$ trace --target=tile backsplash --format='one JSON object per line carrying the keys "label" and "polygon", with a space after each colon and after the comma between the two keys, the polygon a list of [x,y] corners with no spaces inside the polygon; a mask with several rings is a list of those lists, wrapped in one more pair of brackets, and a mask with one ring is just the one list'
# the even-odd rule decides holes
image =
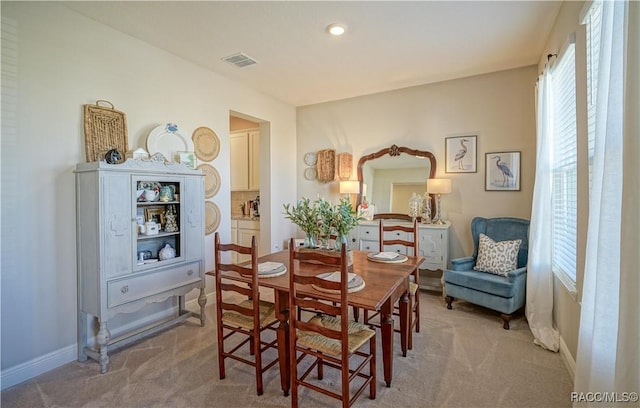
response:
{"label": "tile backsplash", "polygon": [[259,190],[254,191],[231,191],[231,217],[239,217],[243,216],[242,211],[240,206],[242,202],[246,202],[250,200],[255,200],[258,195],[260,194]]}

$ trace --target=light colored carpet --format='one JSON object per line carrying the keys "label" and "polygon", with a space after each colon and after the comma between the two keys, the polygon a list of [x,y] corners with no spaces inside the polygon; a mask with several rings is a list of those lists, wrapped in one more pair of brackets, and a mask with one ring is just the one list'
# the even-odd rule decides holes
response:
{"label": "light colored carpet", "polygon": [[[546,351],[535,345],[525,318],[521,314],[511,321],[511,331],[502,330],[502,321],[496,313],[467,303],[455,301],[453,310],[448,310],[439,294],[421,291],[421,332],[414,335],[414,347],[405,358],[400,355],[399,337],[396,333],[393,384],[387,389],[383,383],[381,351],[378,351],[378,391],[376,400],[369,400],[367,391],[355,402],[358,407],[570,407],[571,378],[559,354]],[[85,363],[72,362],[2,392],[0,401],[3,408],[19,407],[289,407],[292,401],[281,394],[277,364],[265,374],[265,393],[260,397],[256,395],[253,368],[234,361],[227,362],[226,380],[218,379],[214,306],[207,305],[207,325],[202,329],[195,319],[111,354],[109,373],[99,374],[99,365],[91,360]],[[300,396],[300,405],[304,407],[336,407],[337,401],[305,389]],[[325,369],[325,381],[336,381],[335,370]]]}

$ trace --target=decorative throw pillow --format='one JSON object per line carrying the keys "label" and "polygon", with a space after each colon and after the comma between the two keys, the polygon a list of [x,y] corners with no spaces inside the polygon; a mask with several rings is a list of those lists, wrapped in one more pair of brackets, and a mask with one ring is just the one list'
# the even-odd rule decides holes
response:
{"label": "decorative throw pillow", "polygon": [[509,272],[517,268],[517,261],[519,249],[522,242],[521,239],[496,242],[492,239],[484,234],[480,233],[479,238],[479,248],[476,263],[474,270],[482,271],[504,276]]}

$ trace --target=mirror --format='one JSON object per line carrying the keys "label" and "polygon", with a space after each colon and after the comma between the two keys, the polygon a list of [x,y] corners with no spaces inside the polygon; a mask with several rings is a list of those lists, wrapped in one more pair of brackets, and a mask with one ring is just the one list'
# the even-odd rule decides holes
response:
{"label": "mirror", "polygon": [[[360,185],[360,194],[358,198],[358,205],[362,202],[363,196],[376,207],[376,213],[387,213],[408,214],[409,199],[414,191],[421,195],[426,191],[426,183],[428,178],[434,178],[436,171],[436,160],[434,155],[430,152],[392,145],[392,146],[362,157],[358,163],[357,172]],[[433,196],[431,202],[431,208],[436,208]]]}

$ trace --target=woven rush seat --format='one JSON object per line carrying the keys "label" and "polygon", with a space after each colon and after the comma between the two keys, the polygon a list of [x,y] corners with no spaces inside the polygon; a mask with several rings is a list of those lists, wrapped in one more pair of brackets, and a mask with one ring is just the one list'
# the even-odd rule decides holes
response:
{"label": "woven rush seat", "polygon": [[[314,332],[298,330],[298,343],[312,349],[328,354],[338,356],[341,354],[341,341],[324,336]],[[353,321],[349,321],[348,326],[348,347],[349,353],[353,353],[367,342],[371,337],[375,336],[375,331],[360,323]],[[321,326],[330,330],[339,331],[341,328],[341,319],[336,317],[325,315],[311,317],[309,323]]]}
{"label": "woven rush seat", "polygon": [[[223,322],[228,325],[235,325],[249,330],[253,330],[253,317],[244,315],[231,310],[227,310],[223,312],[222,317]],[[260,312],[259,313],[260,328],[266,327],[276,322],[277,320],[275,316],[275,305],[271,302],[260,300],[259,305]],[[245,300],[238,305],[238,306],[244,309],[253,309],[253,300]]]}

